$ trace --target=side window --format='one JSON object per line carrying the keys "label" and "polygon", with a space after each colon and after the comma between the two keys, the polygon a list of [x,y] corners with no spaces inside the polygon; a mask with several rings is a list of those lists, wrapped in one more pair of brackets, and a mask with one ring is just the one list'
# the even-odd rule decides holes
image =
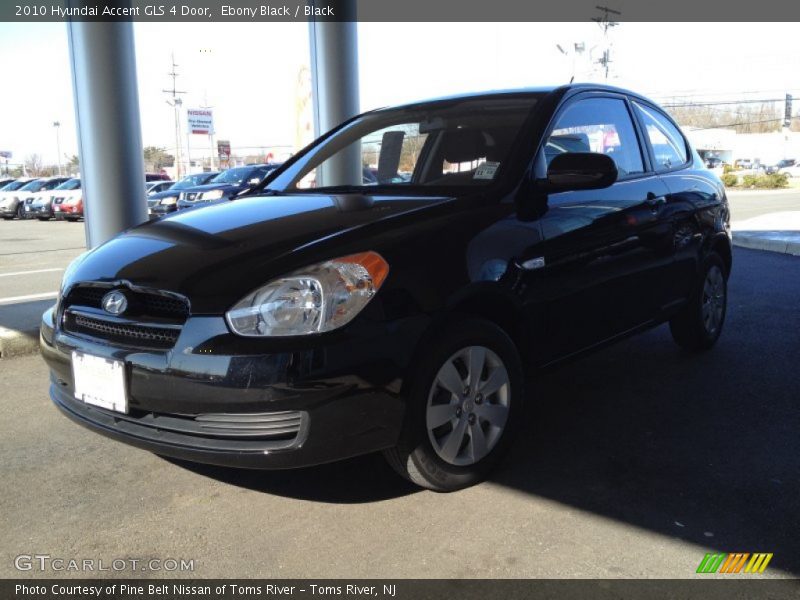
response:
{"label": "side window", "polygon": [[662,114],[658,111],[649,107],[634,103],[636,109],[642,120],[654,154],[656,171],[666,171],[688,163],[688,153],[686,141],[678,129]]}
{"label": "side window", "polygon": [[544,147],[544,154],[548,165],[557,154],[572,152],[596,152],[609,155],[616,163],[620,177],[643,173],[644,169],[641,151],[626,104],[623,100],[612,98],[589,98],[572,103],[560,116]]}

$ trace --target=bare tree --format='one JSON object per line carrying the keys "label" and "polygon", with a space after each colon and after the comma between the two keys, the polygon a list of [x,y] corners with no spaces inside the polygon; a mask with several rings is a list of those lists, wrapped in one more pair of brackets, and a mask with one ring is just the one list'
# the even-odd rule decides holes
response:
{"label": "bare tree", "polygon": [[780,131],[782,126],[781,111],[772,103],[762,103],[758,106],[742,105],[737,105],[730,108],[723,108],[711,106],[695,105],[678,106],[670,108],[670,112],[679,125],[703,128],[726,128],[733,129],[738,133],[764,133]]}
{"label": "bare tree", "polygon": [[24,162],[25,169],[29,176],[41,176],[44,170],[41,157],[39,154],[34,153],[27,156]]}

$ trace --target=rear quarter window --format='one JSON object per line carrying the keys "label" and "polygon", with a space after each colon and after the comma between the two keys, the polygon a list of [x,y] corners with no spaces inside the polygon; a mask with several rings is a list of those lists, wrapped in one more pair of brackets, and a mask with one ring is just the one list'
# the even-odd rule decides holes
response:
{"label": "rear quarter window", "polygon": [[635,108],[644,126],[646,134],[653,151],[655,162],[654,166],[656,171],[660,172],[667,171],[686,165],[689,161],[689,155],[688,144],[680,131],[668,118],[659,111],[651,107],[634,102]]}

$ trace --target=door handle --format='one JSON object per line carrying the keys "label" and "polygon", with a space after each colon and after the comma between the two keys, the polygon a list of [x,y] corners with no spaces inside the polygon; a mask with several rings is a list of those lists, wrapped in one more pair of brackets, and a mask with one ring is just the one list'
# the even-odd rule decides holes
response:
{"label": "door handle", "polygon": [[665,196],[657,196],[652,192],[648,192],[645,202],[653,210],[657,210],[661,206],[666,205],[667,200]]}

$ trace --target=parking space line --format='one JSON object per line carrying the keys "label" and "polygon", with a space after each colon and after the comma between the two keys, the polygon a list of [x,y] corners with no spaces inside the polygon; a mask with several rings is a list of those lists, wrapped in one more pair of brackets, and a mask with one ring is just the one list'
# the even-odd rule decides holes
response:
{"label": "parking space line", "polygon": [[47,293],[43,293],[26,295],[0,298],[0,305],[12,304],[20,302],[35,300],[53,299],[57,297],[58,292],[49,292]]}
{"label": "parking space line", "polygon": [[0,277],[18,276],[23,275],[51,272],[62,271],[64,268],[48,268],[44,269],[41,269],[25,271],[21,271],[6,273],[0,273]]}

